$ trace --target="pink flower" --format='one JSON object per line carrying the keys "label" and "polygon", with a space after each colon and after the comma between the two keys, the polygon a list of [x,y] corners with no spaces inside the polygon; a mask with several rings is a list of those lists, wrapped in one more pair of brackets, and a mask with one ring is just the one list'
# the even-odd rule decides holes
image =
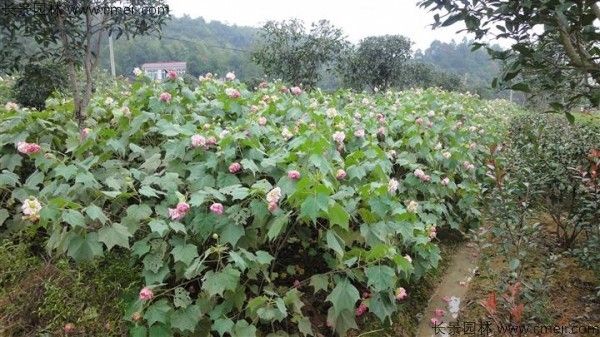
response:
{"label": "pink flower", "polygon": [[267,123],[267,119],[263,116],[261,116],[258,120],[259,125],[262,126],[266,125]]}
{"label": "pink flower", "polygon": [[303,92],[301,88],[297,86],[295,86],[290,89],[290,90],[292,94],[297,96],[301,94],[303,93],[301,92]]}
{"label": "pink flower", "polygon": [[268,83],[267,81],[263,81],[259,83],[258,88],[263,89],[268,87]]}
{"label": "pink flower", "polygon": [[171,71],[168,71],[167,76],[170,80],[175,80],[177,77],[177,72],[173,70],[169,70]]}
{"label": "pink flower", "polygon": [[172,98],[171,94],[167,92],[162,92],[159,97],[160,101],[162,101],[168,103],[170,102]]}
{"label": "pink flower", "polygon": [[368,308],[365,302],[366,301],[362,301],[356,310],[355,315],[356,313],[356,317],[360,317],[361,316],[367,311],[368,311]]}
{"label": "pink flower", "polygon": [[85,128],[81,130],[81,139],[86,139],[89,135],[89,134],[91,131],[91,129],[87,128]]}
{"label": "pink flower", "polygon": [[241,93],[236,89],[232,88],[226,88],[225,91],[226,95],[231,98],[235,99],[241,97]]}
{"label": "pink flower", "polygon": [[345,133],[341,131],[336,131],[332,136],[334,140],[335,141],[339,144],[343,143],[345,138]]}
{"label": "pink flower", "polygon": [[172,220],[179,220],[183,218],[186,215],[190,208],[189,204],[188,204],[184,202],[181,202],[177,204],[176,208],[168,208],[169,216]]}
{"label": "pink flower", "polygon": [[388,185],[388,191],[393,194],[394,193],[398,190],[399,184],[399,182],[395,179],[393,178],[389,180]]}
{"label": "pink flower", "polygon": [[451,157],[451,153],[446,151],[447,152],[443,152],[442,155],[445,159],[449,159]]}
{"label": "pink flower", "polygon": [[235,80],[236,76],[235,76],[234,72],[228,72],[225,77],[226,80],[231,81]]}
{"label": "pink flower", "polygon": [[69,334],[74,333],[76,329],[74,324],[72,323],[68,323],[64,325],[63,330],[66,333],[64,334]]}
{"label": "pink flower", "polygon": [[229,168],[229,172],[233,174],[235,174],[239,172],[242,168],[241,164],[237,162],[233,162],[235,163],[230,164]]}
{"label": "pink flower", "polygon": [[421,170],[421,169],[417,169],[414,171],[414,175],[417,177],[421,179],[425,175],[424,171]]}
{"label": "pink flower", "polygon": [[441,182],[442,185],[447,186],[448,186],[448,185],[450,182],[449,178],[447,177],[445,177]]}
{"label": "pink flower", "polygon": [[222,204],[220,203],[213,203],[210,207],[211,212],[216,213],[214,214],[221,215],[223,212],[224,208]]}
{"label": "pink flower", "polygon": [[207,146],[211,146],[216,145],[217,141],[215,137],[213,136],[211,136],[207,138],[207,143],[206,141]]}
{"label": "pink flower", "polygon": [[154,296],[154,294],[152,290],[148,287],[145,287],[141,289],[139,293],[139,299],[143,301],[147,301],[152,299]]}
{"label": "pink flower", "polygon": [[17,150],[22,153],[25,154],[30,154],[39,152],[41,148],[40,145],[36,144],[37,143],[18,142],[17,145]]}
{"label": "pink flower", "polygon": [[289,170],[287,174],[289,179],[293,180],[297,180],[300,179],[301,175],[299,171],[295,170]]}
{"label": "pink flower", "polygon": [[376,118],[380,124],[384,124],[385,122],[385,116],[383,114],[379,113],[376,116]]}
{"label": "pink flower", "polygon": [[466,162],[463,162],[463,167],[467,170],[474,170],[475,168],[475,166],[469,162],[468,161],[464,161]]}
{"label": "pink flower", "polygon": [[440,327],[438,326],[442,323],[441,322],[438,318],[434,317],[430,319],[430,321],[431,325],[435,327]]}
{"label": "pink flower", "polygon": [[272,213],[276,211],[278,208],[278,206],[277,202],[269,202],[268,206],[268,210]]}
{"label": "pink flower", "polygon": [[276,204],[278,203],[282,196],[280,187],[276,187],[274,188],[266,194],[266,199],[269,204],[275,203]]}
{"label": "pink flower", "polygon": [[363,129],[359,129],[355,131],[354,134],[356,137],[361,138],[365,137],[365,130]]}
{"label": "pink flower", "polygon": [[289,93],[290,91],[286,86],[282,86],[280,90],[280,92],[285,93]]}
{"label": "pink flower", "polygon": [[396,289],[395,296],[396,300],[400,301],[404,299],[408,296],[406,290],[402,287],[400,287]]}
{"label": "pink flower", "polygon": [[371,296],[370,292],[363,292],[362,297],[364,299],[370,298]]}
{"label": "pink flower", "polygon": [[201,146],[206,147],[206,138],[198,134],[194,134],[191,138],[191,141],[192,147],[197,147]]}
{"label": "pink flower", "polygon": [[345,179],[347,174],[346,174],[345,170],[341,169],[337,169],[339,170],[336,173],[336,179],[341,180]]}
{"label": "pink flower", "polygon": [[299,288],[301,284],[299,280],[295,280],[293,284],[294,289],[295,288]]}
{"label": "pink flower", "polygon": [[436,308],[434,311],[434,313],[435,317],[440,318],[441,318],[445,315],[445,311],[444,310],[440,308]]}
{"label": "pink flower", "polygon": [[419,117],[420,118],[415,119],[415,123],[419,125],[423,125],[424,121],[423,118]]}
{"label": "pink flower", "polygon": [[383,127],[379,127],[378,130],[378,134],[383,136],[383,134],[384,136],[386,131],[385,127],[381,126]]}
{"label": "pink flower", "polygon": [[469,149],[471,150],[475,150],[477,148],[477,144],[476,143],[472,143],[469,145]]}

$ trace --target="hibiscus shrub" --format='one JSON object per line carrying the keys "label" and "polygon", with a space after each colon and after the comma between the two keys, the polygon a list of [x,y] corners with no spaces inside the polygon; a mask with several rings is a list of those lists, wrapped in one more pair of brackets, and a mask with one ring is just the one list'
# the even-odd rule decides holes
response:
{"label": "hibiscus shrub", "polygon": [[132,336],[195,335],[263,336],[312,335],[329,330],[341,335],[358,326],[355,318],[368,312],[382,320],[390,319],[409,293],[411,284],[437,265],[441,255],[434,240],[437,226],[461,228],[479,223],[478,202],[487,170],[484,164],[491,146],[499,141],[505,121],[498,116],[511,113],[513,106],[481,101],[470,95],[448,93],[435,89],[371,95],[343,91],[331,94],[285,87],[280,83],[262,84],[252,93],[230,75],[223,81],[207,75],[192,92],[176,75],[159,84],[139,75],[132,85],[122,84],[92,99],[86,129],[80,132],[71,116],[71,102],[53,102],[45,111],[4,111],[0,125],[0,228],[5,235],[32,226],[48,232],[47,249],[78,261],[96,258],[111,250],[129,251],[140,262],[144,287],[124,317],[132,322]]}

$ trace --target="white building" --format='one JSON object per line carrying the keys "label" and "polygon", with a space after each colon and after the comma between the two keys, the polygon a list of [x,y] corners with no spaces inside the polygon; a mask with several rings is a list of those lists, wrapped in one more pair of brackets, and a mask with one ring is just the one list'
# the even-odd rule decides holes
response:
{"label": "white building", "polygon": [[174,71],[180,76],[186,73],[187,64],[184,62],[169,61],[169,62],[146,63],[141,66],[142,70],[144,71],[145,75],[155,80],[161,80],[165,78],[168,71]]}

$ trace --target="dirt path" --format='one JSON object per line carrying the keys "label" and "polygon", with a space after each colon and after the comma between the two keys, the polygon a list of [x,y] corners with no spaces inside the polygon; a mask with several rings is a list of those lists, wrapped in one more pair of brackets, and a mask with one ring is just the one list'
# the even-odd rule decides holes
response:
{"label": "dirt path", "polygon": [[457,318],[458,312],[462,301],[468,289],[468,287],[477,267],[478,257],[478,252],[476,246],[468,243],[457,249],[452,257],[447,270],[432,295],[418,327],[416,337],[446,336],[448,335],[440,332],[446,329],[439,329],[436,336],[431,321],[435,314],[436,309],[443,309],[446,313],[439,319],[442,327],[453,321]]}

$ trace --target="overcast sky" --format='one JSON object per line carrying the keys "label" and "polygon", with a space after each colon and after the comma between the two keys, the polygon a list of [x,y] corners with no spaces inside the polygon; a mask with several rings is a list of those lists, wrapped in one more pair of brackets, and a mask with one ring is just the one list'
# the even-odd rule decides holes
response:
{"label": "overcast sky", "polygon": [[399,34],[409,37],[415,44],[415,49],[425,50],[434,39],[445,41],[460,40],[466,35],[455,33],[461,27],[457,25],[448,28],[432,30],[429,26],[433,21],[433,15],[425,10],[417,7],[417,0],[266,0],[168,0],[172,14],[179,16],[186,14],[192,17],[202,16],[207,20],[216,20],[229,24],[245,25],[258,27],[268,20],[280,20],[292,18],[298,18],[308,23],[322,19],[326,19],[342,29],[352,42],[358,42],[361,38],[374,35]]}

